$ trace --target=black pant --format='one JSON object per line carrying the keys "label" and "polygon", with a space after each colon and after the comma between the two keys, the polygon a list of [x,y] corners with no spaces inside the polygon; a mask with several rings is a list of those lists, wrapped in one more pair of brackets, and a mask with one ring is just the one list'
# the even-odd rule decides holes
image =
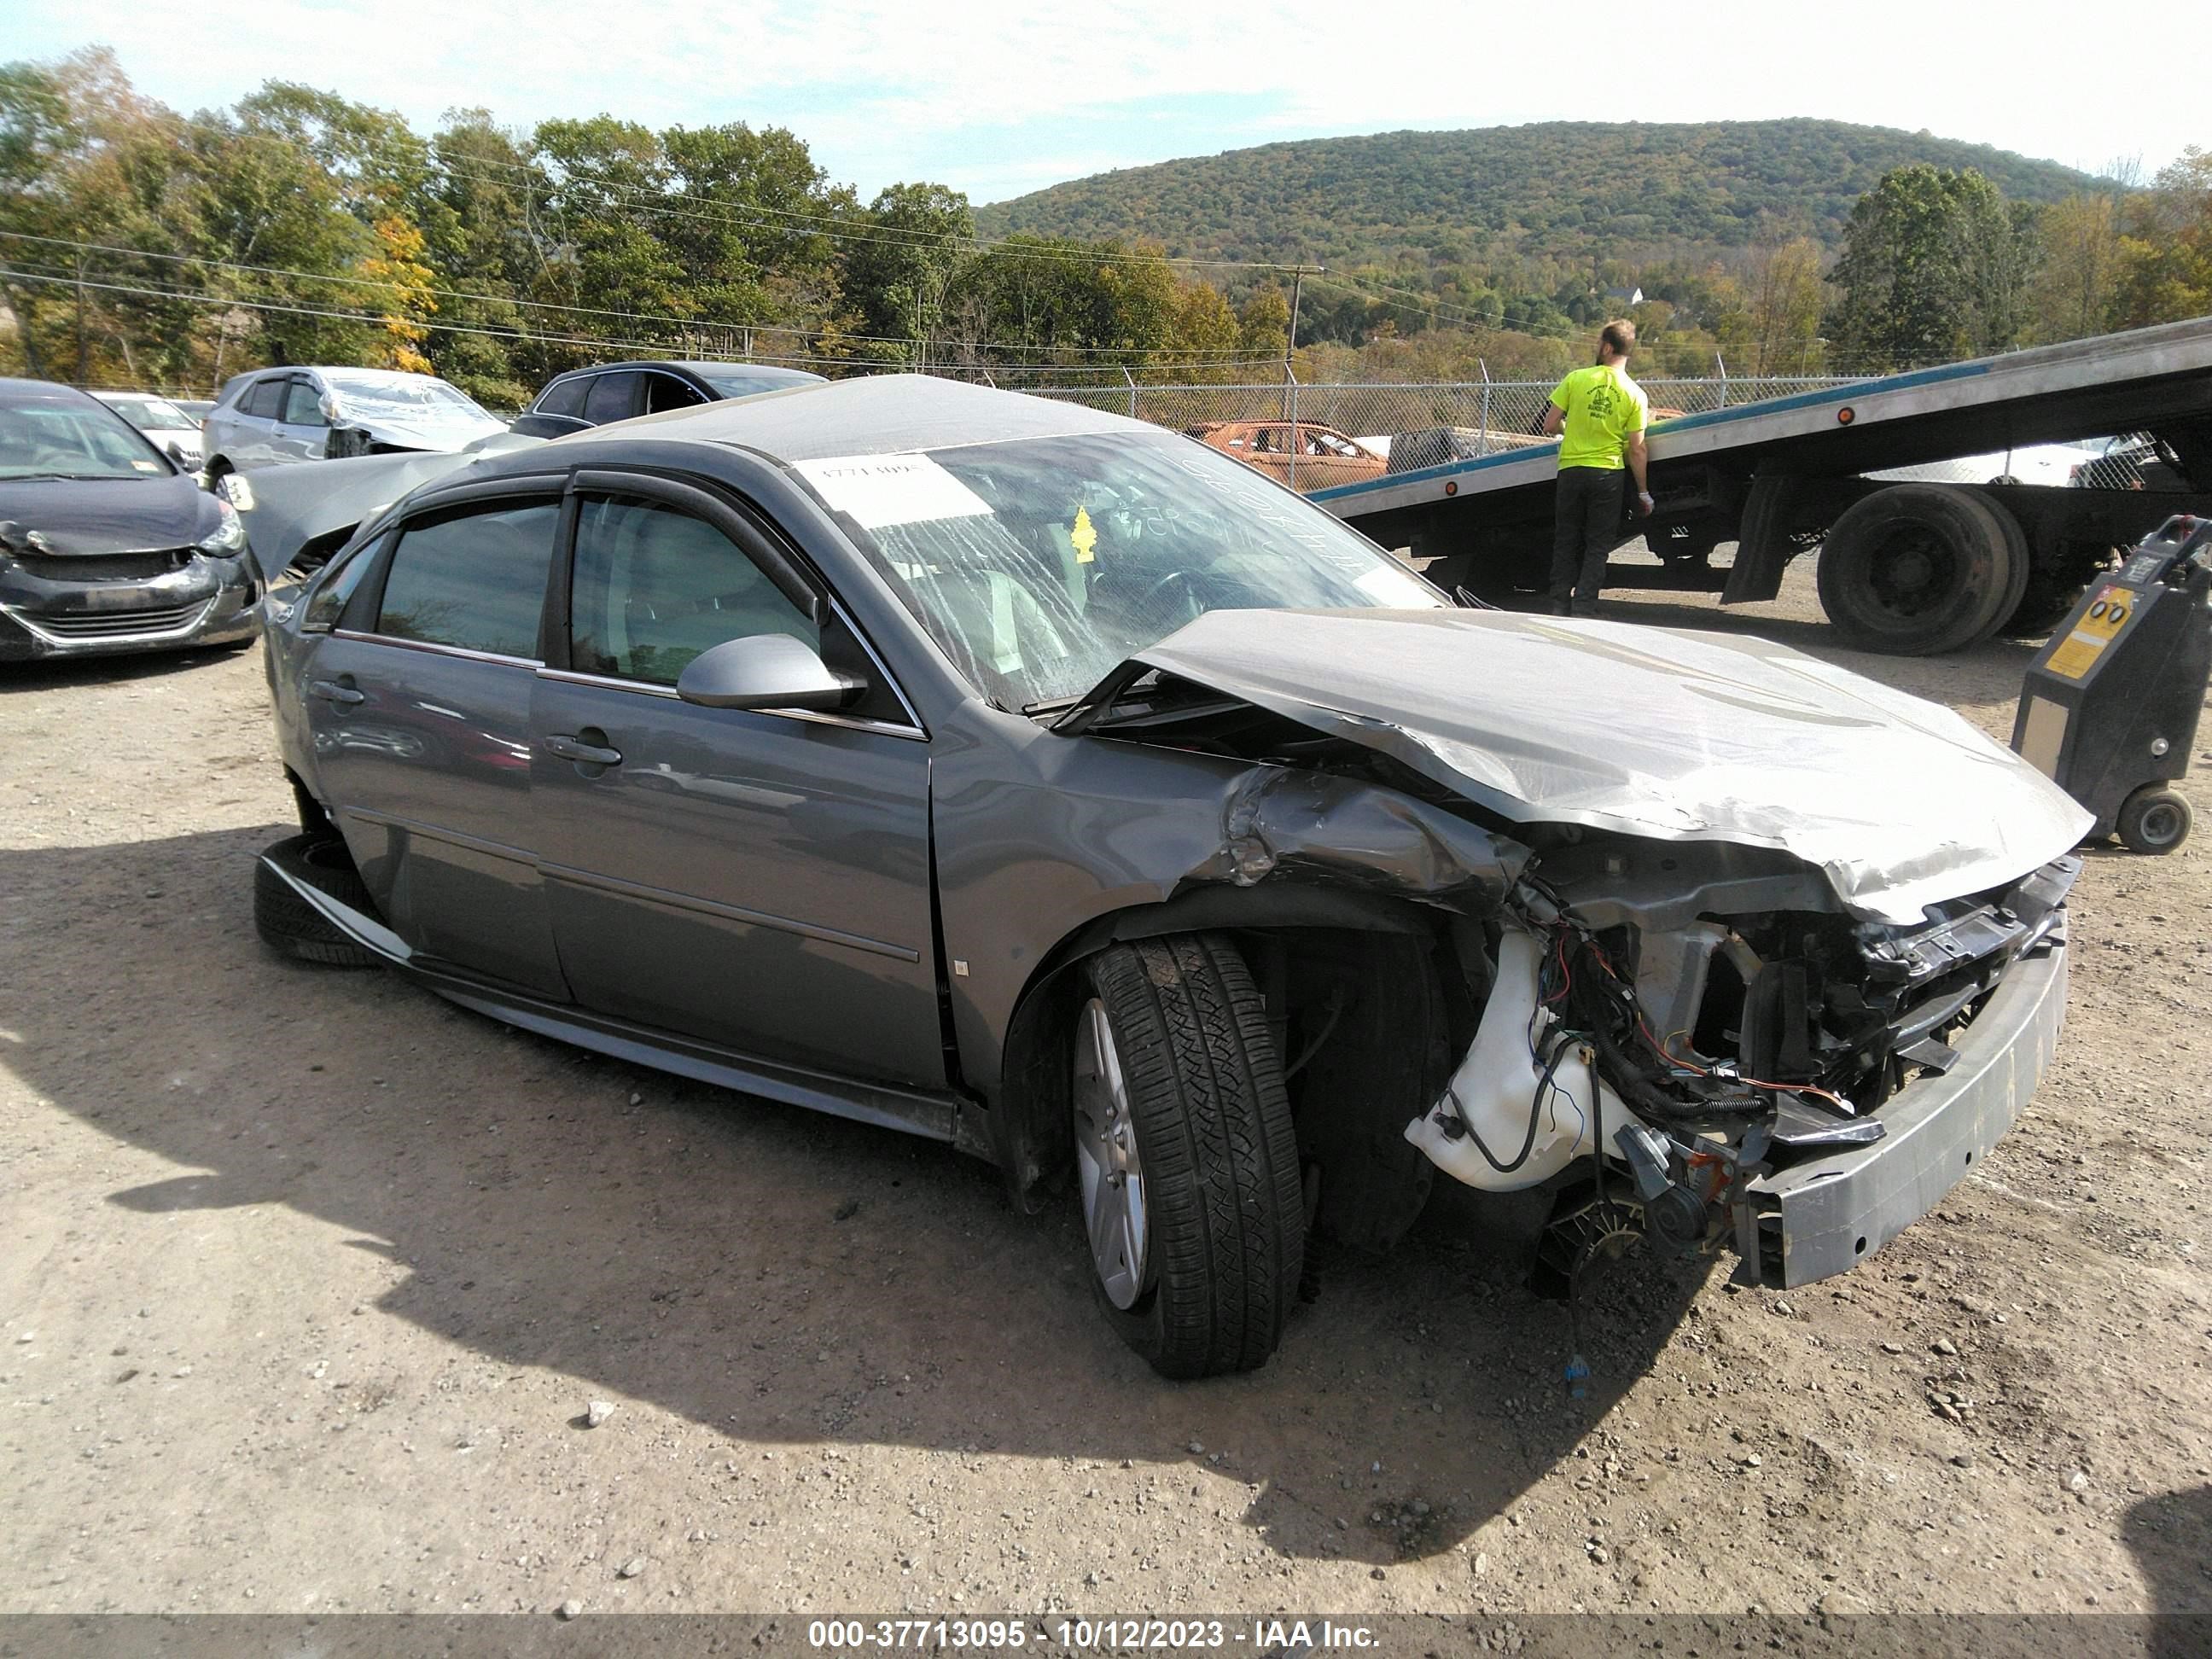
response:
{"label": "black pant", "polygon": [[1594,605],[1602,587],[1607,555],[1621,539],[1626,469],[1575,466],[1559,470],[1555,491],[1555,526],[1549,595],[1555,603],[1575,602],[1585,606]]}

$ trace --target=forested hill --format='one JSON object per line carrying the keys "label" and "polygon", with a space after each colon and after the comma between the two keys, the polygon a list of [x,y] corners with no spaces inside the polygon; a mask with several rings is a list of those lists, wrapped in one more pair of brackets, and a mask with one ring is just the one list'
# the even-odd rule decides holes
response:
{"label": "forested hill", "polygon": [[1420,246],[1447,258],[1556,258],[1589,253],[1633,258],[1727,248],[1803,234],[1836,247],[1854,200],[1890,168],[1913,162],[1979,169],[2011,200],[2054,202],[2089,182],[2081,172],[1992,148],[1880,127],[1802,118],[1680,125],[1554,123],[1445,131],[1412,131],[1285,143],[1092,175],[978,210],[983,234],[1158,239],[1171,254],[1282,260],[1381,261],[1395,247]]}

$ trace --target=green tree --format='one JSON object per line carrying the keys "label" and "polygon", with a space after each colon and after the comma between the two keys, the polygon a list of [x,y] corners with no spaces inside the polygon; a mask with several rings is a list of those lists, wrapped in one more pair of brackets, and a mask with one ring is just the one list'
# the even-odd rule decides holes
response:
{"label": "green tree", "polygon": [[1748,276],[1748,308],[1753,358],[1748,367],[1756,374],[1806,374],[1814,370],[1823,302],[1820,251],[1808,237],[1797,237],[1780,246],[1755,250]]}
{"label": "green tree", "polygon": [[1842,293],[1828,327],[1848,370],[1870,373],[2005,349],[2020,333],[2027,263],[2025,227],[1986,176],[1971,168],[1955,172],[1917,164],[1892,170],[1854,206],[1832,281]]}
{"label": "green tree", "polygon": [[1269,361],[1281,362],[1289,351],[1290,305],[1280,287],[1270,282],[1255,290],[1238,309],[1239,347],[1245,358],[1254,364]]}
{"label": "green tree", "polygon": [[2041,257],[2030,284],[2028,305],[2032,336],[2039,342],[2061,342],[2097,334],[2108,327],[2116,301],[2123,266],[2118,208],[2111,193],[2077,193],[2043,210],[2039,228]]}
{"label": "green tree", "polygon": [[2212,152],[2193,147],[2157,174],[2151,188],[2130,201],[2126,210],[2117,321],[2125,326],[2138,326],[2212,313]]}
{"label": "green tree", "polygon": [[878,337],[862,342],[866,356],[877,361],[918,366],[932,358],[932,343],[944,329],[947,296],[969,252],[974,233],[974,217],[965,195],[937,184],[901,184],[881,190],[854,227],[854,236],[842,245],[842,294],[857,319],[856,333]]}

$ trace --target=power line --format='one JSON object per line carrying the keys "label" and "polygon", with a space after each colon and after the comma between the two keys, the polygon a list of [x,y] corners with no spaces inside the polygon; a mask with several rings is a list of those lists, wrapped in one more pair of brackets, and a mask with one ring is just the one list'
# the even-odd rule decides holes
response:
{"label": "power line", "polygon": [[[81,286],[94,290],[250,311],[368,324],[389,321],[383,314],[249,300],[176,289],[87,280]],[[447,331],[524,343],[653,353],[655,342],[576,336],[526,334],[514,331],[441,324]],[[1121,374],[1125,365],[984,364],[946,366],[964,372],[994,374]],[[853,368],[885,366],[869,359],[813,354],[757,355],[752,361],[777,364],[817,364]],[[1169,357],[1128,362],[1126,367],[1150,371],[1194,367],[1215,369],[1278,362],[1278,358],[1245,359],[1227,362]],[[78,285],[76,276],[18,269],[9,273],[17,281],[72,288]]]}
{"label": "power line", "polygon": [[[659,323],[685,330],[749,330],[758,332],[805,334],[814,331],[793,324],[723,322],[704,318],[645,313],[530,300],[433,287],[422,287],[350,275],[314,272],[68,239],[0,230],[0,238],[88,252],[101,252],[126,257],[340,285],[480,301],[568,314],[607,317],[637,323]],[[1017,351],[1060,350],[1090,356],[1127,355],[1121,347],[1041,346],[1025,343],[968,342],[968,349]],[[913,344],[913,337],[843,334],[839,337],[875,343]],[[1194,350],[1182,354],[1188,358],[1231,357],[1243,347],[1219,351]],[[461,331],[455,325],[416,319],[426,328]]]}

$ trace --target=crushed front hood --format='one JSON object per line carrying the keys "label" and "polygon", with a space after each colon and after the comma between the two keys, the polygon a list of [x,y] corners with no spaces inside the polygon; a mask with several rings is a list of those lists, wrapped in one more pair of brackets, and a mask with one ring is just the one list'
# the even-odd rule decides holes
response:
{"label": "crushed front hood", "polygon": [[1876,920],[1917,922],[1925,905],[2007,883],[2069,850],[2091,827],[2091,817],[2045,778],[1950,711],[1765,640],[1589,621],[1554,621],[1498,611],[1211,611],[1132,659],[1317,730],[1384,752],[1472,802],[1513,821],[1571,823],[1665,839],[1723,841],[1782,848],[1822,871],[1849,908]]}
{"label": "crushed front hood", "polygon": [[39,536],[38,550],[57,556],[94,556],[167,550],[191,546],[215,528],[214,511],[204,509],[204,495],[191,480],[172,473],[166,476],[94,480],[10,480],[0,484],[0,520],[11,520]]}

